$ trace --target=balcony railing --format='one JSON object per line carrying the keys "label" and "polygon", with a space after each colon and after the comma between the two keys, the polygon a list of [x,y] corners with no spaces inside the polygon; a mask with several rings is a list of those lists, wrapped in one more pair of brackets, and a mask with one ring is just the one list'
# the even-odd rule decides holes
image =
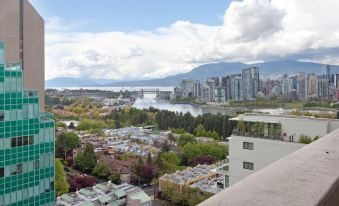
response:
{"label": "balcony railing", "polygon": [[266,139],[276,140],[287,141],[283,139],[282,135],[278,134],[270,134],[266,135],[264,134],[260,134],[256,132],[246,132],[235,130],[233,130],[232,134],[238,136],[250,137]]}
{"label": "balcony railing", "polygon": [[19,63],[6,63],[4,67],[5,67],[5,70],[10,71],[16,71],[21,70],[21,64]]}

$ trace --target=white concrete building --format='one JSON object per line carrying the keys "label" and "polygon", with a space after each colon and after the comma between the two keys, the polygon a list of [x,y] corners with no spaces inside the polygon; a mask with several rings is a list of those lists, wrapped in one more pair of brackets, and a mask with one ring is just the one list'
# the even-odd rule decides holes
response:
{"label": "white concrete building", "polygon": [[305,146],[305,144],[300,143],[300,137],[310,140],[314,140],[322,137],[338,128],[339,128],[339,120],[329,119],[284,115],[245,114],[232,119],[238,125],[229,139],[229,162],[230,160],[229,176],[230,186],[249,175],[265,167],[279,159]]}

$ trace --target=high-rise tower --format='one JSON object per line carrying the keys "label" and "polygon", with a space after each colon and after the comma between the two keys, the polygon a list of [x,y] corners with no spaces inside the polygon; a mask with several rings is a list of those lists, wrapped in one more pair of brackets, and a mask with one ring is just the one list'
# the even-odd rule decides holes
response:
{"label": "high-rise tower", "polygon": [[242,70],[242,91],[243,99],[246,100],[254,99],[259,91],[260,84],[259,75],[259,68],[255,67],[250,67],[252,68],[247,68]]}
{"label": "high-rise tower", "polygon": [[44,20],[29,2],[28,0],[0,0],[0,42],[4,42],[6,45],[6,61],[9,62],[22,63],[24,71],[23,84],[25,88],[36,89],[39,95],[40,110],[44,108],[44,66],[45,62],[44,61]]}
{"label": "high-rise tower", "polygon": [[50,119],[48,115],[40,112],[38,94],[36,90],[23,90],[23,71],[20,64],[6,64],[4,56],[4,44],[0,42],[0,205],[54,205],[54,139],[55,135],[54,126],[54,121]]}

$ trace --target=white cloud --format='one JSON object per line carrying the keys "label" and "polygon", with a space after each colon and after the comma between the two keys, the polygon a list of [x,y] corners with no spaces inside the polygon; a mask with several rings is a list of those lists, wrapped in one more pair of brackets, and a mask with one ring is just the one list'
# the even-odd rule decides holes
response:
{"label": "white cloud", "polygon": [[[152,31],[139,31],[126,33],[117,31],[97,33],[73,32],[79,24],[71,24],[65,25],[59,18],[54,17],[47,21],[46,30],[46,70],[47,78],[59,76],[89,76],[95,78],[108,78],[122,80],[155,78],[188,71],[201,64],[219,61],[232,61],[255,62],[289,56],[294,56],[313,60],[318,62],[339,63],[339,56],[336,52],[339,47],[339,10],[339,1],[334,0],[278,0],[245,0],[232,2],[225,13],[224,24],[217,27],[199,24],[193,24],[187,21],[178,21],[167,27],[158,28]],[[310,56],[309,50],[313,51]]]}
{"label": "white cloud", "polygon": [[262,38],[267,37],[278,31],[282,29],[282,20],[284,16],[284,12],[275,7],[270,1],[266,0],[246,0],[242,2],[233,2],[227,10],[224,19],[224,25],[221,30],[224,37],[230,41],[253,41]]}

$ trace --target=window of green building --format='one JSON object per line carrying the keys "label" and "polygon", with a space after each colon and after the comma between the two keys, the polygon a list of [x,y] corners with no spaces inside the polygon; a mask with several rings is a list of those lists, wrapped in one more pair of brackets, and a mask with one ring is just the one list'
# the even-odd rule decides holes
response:
{"label": "window of green building", "polygon": [[4,167],[0,168],[0,178],[4,177],[4,168],[2,168]]}

